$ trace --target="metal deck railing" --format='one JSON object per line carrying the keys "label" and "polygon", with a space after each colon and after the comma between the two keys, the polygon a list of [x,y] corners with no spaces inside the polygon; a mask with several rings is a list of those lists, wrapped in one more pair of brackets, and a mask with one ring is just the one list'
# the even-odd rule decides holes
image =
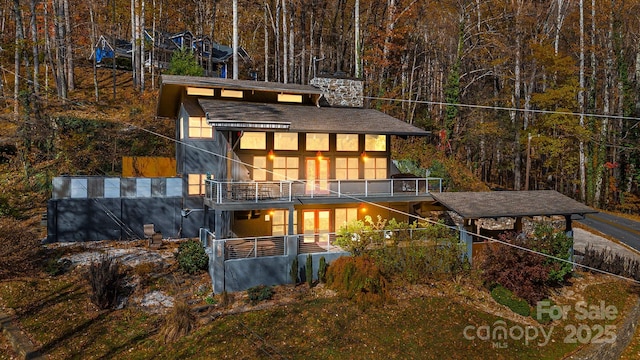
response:
{"label": "metal deck railing", "polygon": [[280,201],[291,201],[298,198],[321,198],[325,197],[342,198],[351,198],[391,197],[428,195],[432,192],[442,192],[442,178],[403,178],[401,179],[351,180],[281,181],[228,181],[206,180],[206,198],[217,204],[240,202]]}

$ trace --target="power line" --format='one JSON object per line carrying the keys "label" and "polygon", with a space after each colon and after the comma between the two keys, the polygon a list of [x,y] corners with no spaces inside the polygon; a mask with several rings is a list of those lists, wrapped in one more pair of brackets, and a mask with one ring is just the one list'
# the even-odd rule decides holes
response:
{"label": "power line", "polygon": [[[583,268],[589,270],[612,276],[640,284],[640,281],[581,264],[576,262],[558,257],[504,241],[482,235],[481,234],[468,231],[462,228],[458,228],[429,219],[398,210],[384,205],[372,202],[368,200],[347,194],[340,194],[342,198],[347,198],[359,203],[364,203],[368,205],[409,217],[421,221],[433,224],[447,227],[451,229],[487,240],[491,242],[495,242],[537,255]],[[176,139],[171,138],[153,131],[130,124],[129,125],[149,133],[195,149],[211,155],[217,156],[223,159],[234,161],[248,167],[266,171],[273,174],[274,172],[263,168],[257,167],[239,160],[233,159],[221,154],[218,154],[208,150],[200,148]],[[307,180],[293,179],[289,179],[285,176],[290,181],[295,181],[303,184],[307,184]],[[329,192],[337,194],[337,191],[328,189]]]}
{"label": "power line", "polygon": [[581,116],[599,118],[614,119],[638,121],[640,122],[640,118],[618,115],[610,115],[587,113],[581,113],[566,111],[548,110],[530,109],[526,109],[511,107],[494,106],[458,103],[452,103],[435,101],[389,98],[381,97],[363,96],[363,98],[371,100],[377,100],[397,102],[403,102],[423,104],[449,106],[472,108],[491,110],[496,110],[520,112],[538,113],[543,114],[552,114],[574,116]]}

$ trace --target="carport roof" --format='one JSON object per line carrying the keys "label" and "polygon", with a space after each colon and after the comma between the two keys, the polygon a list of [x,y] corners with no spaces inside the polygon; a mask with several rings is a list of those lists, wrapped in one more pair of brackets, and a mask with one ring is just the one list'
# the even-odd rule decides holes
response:
{"label": "carport roof", "polygon": [[540,191],[505,191],[483,192],[454,192],[432,193],[432,197],[439,203],[463,217],[469,219],[510,217],[565,215],[595,213],[599,212],[556,191],[550,190],[542,190]]}

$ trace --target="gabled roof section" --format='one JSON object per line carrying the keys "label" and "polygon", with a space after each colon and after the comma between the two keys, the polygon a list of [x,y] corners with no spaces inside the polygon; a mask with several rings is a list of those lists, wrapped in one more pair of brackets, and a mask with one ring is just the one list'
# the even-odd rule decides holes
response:
{"label": "gabled roof section", "polygon": [[453,192],[431,193],[432,197],[439,203],[467,219],[507,217],[541,216],[564,215],[597,213],[597,211],[556,191],[550,190],[542,190],[540,191],[505,191],[483,192]]}
{"label": "gabled roof section", "polygon": [[322,94],[321,90],[309,85],[289,84],[248,80],[238,80],[218,78],[170,75],[163,75],[161,78],[161,83],[158,101],[157,115],[161,117],[175,117],[178,111],[181,98],[188,87],[193,87],[209,89],[244,90],[250,91],[254,93],[270,93],[274,94],[281,93],[305,95],[313,96],[318,99]]}
{"label": "gabled roof section", "polygon": [[[289,131],[294,132],[315,133],[340,133],[379,134],[409,136],[424,136],[430,133],[379,111],[371,109],[318,107],[309,105],[297,105],[270,103],[253,103],[237,101],[200,98],[199,103],[205,113],[209,124],[220,129],[245,129],[254,122],[262,123],[255,129],[278,129],[279,124],[289,124]],[[250,124],[240,124],[246,122]]]}

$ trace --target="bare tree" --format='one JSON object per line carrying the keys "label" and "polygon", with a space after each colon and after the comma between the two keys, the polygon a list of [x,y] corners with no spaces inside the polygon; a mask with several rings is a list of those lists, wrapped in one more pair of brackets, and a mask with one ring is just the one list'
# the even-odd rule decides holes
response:
{"label": "bare tree", "polygon": [[39,0],[30,0],[31,21],[31,36],[32,44],[33,66],[33,93],[37,99],[39,96],[40,91],[39,86],[39,51],[38,42],[37,19],[36,7]]}
{"label": "bare tree", "polygon": [[65,48],[66,48],[65,53],[66,81],[69,90],[73,91],[75,88],[75,78],[74,73],[75,71],[74,66],[73,48],[72,29],[70,17],[69,2],[68,0],[62,0],[62,5],[64,24],[64,36],[63,40]]}
{"label": "bare tree", "polygon": [[19,0],[14,0],[13,3],[14,18],[16,23],[15,30],[15,39],[14,62],[14,117],[17,122],[19,114],[19,105],[20,85],[21,81],[20,74],[20,65],[22,57],[22,52],[24,41],[24,35],[22,13]]}
{"label": "bare tree", "polygon": [[92,71],[94,87],[94,93],[95,101],[98,102],[99,100],[99,91],[97,75],[97,69],[95,49],[96,41],[97,41],[96,36],[96,26],[94,18],[93,2],[89,2],[88,5],[90,17],[90,23],[91,43],[94,48],[94,53],[92,57]]}

